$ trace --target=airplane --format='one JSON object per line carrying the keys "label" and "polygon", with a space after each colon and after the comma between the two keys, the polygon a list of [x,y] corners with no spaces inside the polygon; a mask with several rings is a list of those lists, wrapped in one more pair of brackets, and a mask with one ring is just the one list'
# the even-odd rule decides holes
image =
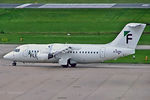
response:
{"label": "airplane", "polygon": [[112,42],[105,44],[63,44],[59,43],[49,44],[28,44],[19,46],[15,49],[9,53],[3,56],[3,58],[9,60],[13,61],[12,66],[16,66],[16,62],[31,63],[58,63],[65,68],[70,67],[76,67],[77,64],[92,63],[98,63],[103,62],[107,60],[111,60],[130,55],[135,54],[135,49],[140,38],[147,24],[148,25],[150,24],[138,23],[128,23],[119,34]]}

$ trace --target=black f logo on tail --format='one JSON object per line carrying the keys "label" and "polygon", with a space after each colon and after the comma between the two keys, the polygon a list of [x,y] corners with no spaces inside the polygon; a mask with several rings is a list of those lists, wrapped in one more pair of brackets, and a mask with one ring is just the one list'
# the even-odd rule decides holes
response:
{"label": "black f logo on tail", "polygon": [[129,40],[132,40],[132,34],[127,34],[131,32],[129,31],[124,31],[124,36],[126,36],[126,44],[128,44]]}
{"label": "black f logo on tail", "polygon": [[132,40],[132,34],[127,34],[126,38],[126,42],[128,45],[128,41],[131,40]]}

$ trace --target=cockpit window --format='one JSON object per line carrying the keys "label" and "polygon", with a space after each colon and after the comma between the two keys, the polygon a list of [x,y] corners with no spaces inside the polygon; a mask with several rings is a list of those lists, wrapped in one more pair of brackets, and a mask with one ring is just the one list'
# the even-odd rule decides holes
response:
{"label": "cockpit window", "polygon": [[16,49],[13,51],[18,52],[20,51],[20,49]]}

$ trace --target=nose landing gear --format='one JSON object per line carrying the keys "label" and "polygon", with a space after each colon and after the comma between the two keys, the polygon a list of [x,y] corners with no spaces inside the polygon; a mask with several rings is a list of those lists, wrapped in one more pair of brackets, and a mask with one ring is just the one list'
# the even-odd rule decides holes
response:
{"label": "nose landing gear", "polygon": [[12,66],[16,66],[16,61],[13,61]]}

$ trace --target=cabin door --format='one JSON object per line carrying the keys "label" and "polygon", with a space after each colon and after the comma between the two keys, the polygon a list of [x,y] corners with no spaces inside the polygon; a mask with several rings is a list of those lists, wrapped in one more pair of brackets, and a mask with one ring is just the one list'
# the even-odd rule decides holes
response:
{"label": "cabin door", "polygon": [[101,48],[100,51],[100,58],[104,58],[105,56],[105,48]]}

